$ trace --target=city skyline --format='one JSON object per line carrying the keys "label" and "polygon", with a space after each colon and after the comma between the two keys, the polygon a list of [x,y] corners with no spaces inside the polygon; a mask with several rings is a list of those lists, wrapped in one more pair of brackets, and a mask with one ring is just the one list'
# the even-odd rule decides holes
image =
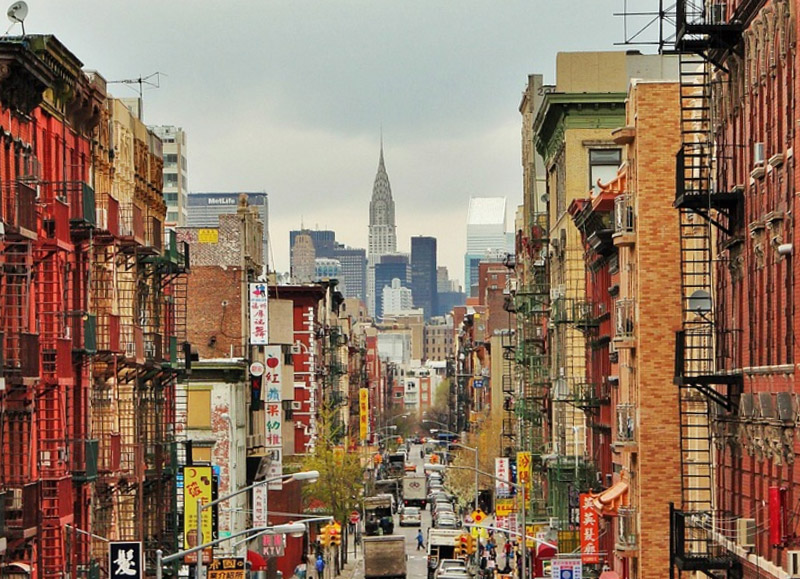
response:
{"label": "city skyline", "polygon": [[[142,0],[134,6],[91,0],[40,0],[31,4],[25,32],[53,34],[90,69],[98,70],[110,82],[108,91],[119,97],[139,96],[138,78],[159,72],[159,88],[142,84],[145,124],[180,126],[188,134],[189,191],[261,191],[269,193],[271,246],[269,260],[280,271],[289,271],[288,231],[301,225],[336,230],[342,244],[367,248],[368,205],[382,128],[385,152],[397,207],[398,251],[410,251],[406,241],[417,234],[439,237],[439,260],[463,286],[464,225],[469,196],[507,196],[510,220],[522,197],[519,102],[529,74],[539,72],[552,84],[556,51],[611,49],[623,38],[623,22],[613,16],[621,1],[577,0],[561,5],[535,0],[496,2],[469,0],[457,4],[390,1],[230,3],[221,16],[218,2],[169,3]],[[86,14],[103,26],[86,27]],[[571,35],[559,33],[568,20]]]}

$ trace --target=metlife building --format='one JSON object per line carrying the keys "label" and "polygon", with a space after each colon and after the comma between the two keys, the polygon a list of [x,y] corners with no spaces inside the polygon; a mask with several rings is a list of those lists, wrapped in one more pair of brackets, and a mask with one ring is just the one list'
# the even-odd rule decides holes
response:
{"label": "metlife building", "polygon": [[[188,195],[187,227],[216,228],[219,224],[219,215],[236,214],[239,196],[243,193],[237,192],[235,193],[192,193]],[[268,202],[268,194],[263,192],[243,192],[247,196],[249,205],[257,207],[264,225],[263,232],[263,255],[266,263],[268,254],[269,209]]]}

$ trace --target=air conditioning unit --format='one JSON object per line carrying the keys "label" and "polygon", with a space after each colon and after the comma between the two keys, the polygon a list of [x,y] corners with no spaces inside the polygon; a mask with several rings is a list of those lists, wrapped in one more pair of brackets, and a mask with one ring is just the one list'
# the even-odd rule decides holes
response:
{"label": "air conditioning unit", "polygon": [[305,428],[305,426],[303,422],[298,421],[296,422],[295,423],[295,428],[301,429]]}
{"label": "air conditioning unit", "polygon": [[793,550],[795,551],[786,551],[786,570],[788,574],[791,579],[800,579],[800,551]]}
{"label": "air conditioning unit", "polygon": [[291,401],[291,410],[296,411],[297,411],[301,410],[302,406],[302,402],[300,401]]}
{"label": "air conditioning unit", "polygon": [[755,142],[753,149],[753,163],[756,167],[764,165],[765,157],[764,146],[764,142]]}
{"label": "air conditioning unit", "polygon": [[302,353],[301,346],[299,343],[294,343],[296,344],[292,344],[290,348],[291,354],[296,355],[298,355]]}
{"label": "air conditioning unit", "polygon": [[755,519],[749,518],[740,518],[736,520],[737,542],[741,547],[755,547],[755,540],[756,528]]}

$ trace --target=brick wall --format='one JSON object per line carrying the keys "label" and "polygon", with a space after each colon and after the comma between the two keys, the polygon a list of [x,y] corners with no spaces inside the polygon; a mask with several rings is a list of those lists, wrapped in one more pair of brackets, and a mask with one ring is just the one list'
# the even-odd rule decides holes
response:
{"label": "brick wall", "polygon": [[243,356],[242,343],[243,332],[241,307],[243,298],[242,293],[242,270],[232,268],[226,269],[214,266],[192,267],[188,281],[188,306],[187,310],[188,340],[197,349],[201,359],[230,357],[232,348],[234,357]]}

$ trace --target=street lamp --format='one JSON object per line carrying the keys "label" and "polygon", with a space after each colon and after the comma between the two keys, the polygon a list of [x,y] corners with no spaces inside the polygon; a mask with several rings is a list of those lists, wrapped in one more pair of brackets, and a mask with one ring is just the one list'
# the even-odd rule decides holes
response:
{"label": "street lamp", "polygon": [[[202,512],[206,509],[232,498],[242,493],[272,482],[286,480],[295,480],[299,481],[306,480],[313,482],[319,478],[319,472],[314,470],[300,472],[273,477],[257,482],[207,503],[203,503],[202,499],[197,499],[197,530],[198,542],[202,542]],[[196,574],[196,579],[205,579],[203,560],[202,553],[198,555]]]}
{"label": "street lamp", "polygon": [[[283,534],[291,534],[305,531],[305,526],[301,523],[291,523],[271,526],[252,528],[239,531],[228,536],[211,541],[164,557],[161,549],[156,550],[156,579],[162,579],[163,572],[162,565],[181,558],[192,553],[197,553],[209,547],[215,546],[225,541],[250,533],[254,533],[258,535],[266,533]],[[198,560],[202,562],[202,552],[198,556]]]}
{"label": "street lamp", "polygon": [[[480,471],[471,467],[465,467],[454,466],[446,467],[443,465],[426,463],[423,470],[437,471],[441,472],[448,468],[467,470],[475,470],[477,474],[483,475],[506,484],[516,489],[522,496],[522,506],[521,510],[522,526],[522,531],[521,535],[523,539],[521,558],[522,558],[521,565],[521,577],[527,579],[526,571],[528,554],[527,549],[526,508],[525,486],[506,480],[484,471]],[[532,538],[536,541],[535,537]]]}

